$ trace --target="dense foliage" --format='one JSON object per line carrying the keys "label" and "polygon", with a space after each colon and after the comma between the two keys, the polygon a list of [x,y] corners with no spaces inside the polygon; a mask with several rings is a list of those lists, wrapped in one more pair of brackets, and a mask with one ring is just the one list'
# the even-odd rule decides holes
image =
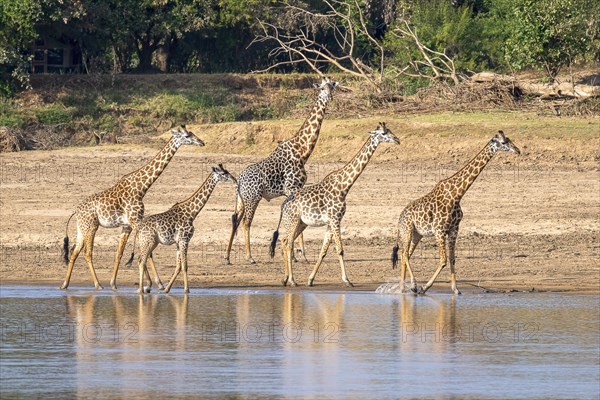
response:
{"label": "dense foliage", "polygon": [[[286,27],[290,31],[301,28],[306,21],[290,16],[288,5],[293,5],[319,14],[327,10],[326,2],[317,0],[289,0],[283,3],[272,0],[0,0],[0,93],[8,94],[17,86],[26,85],[32,46],[36,39],[47,37],[75,46],[82,55],[82,72],[94,73],[151,72],[247,72],[268,67],[282,60],[268,56],[272,46],[268,41],[251,43],[260,31],[259,20]],[[593,0],[349,0],[331,2],[336,7],[359,7],[367,18],[366,24],[371,35],[383,45],[386,65],[400,70],[417,55],[415,48],[404,36],[393,34],[401,24],[408,22],[428,49],[445,54],[461,72],[488,70],[503,72],[511,69],[534,68],[546,71],[552,80],[564,65],[582,61],[598,61],[600,57],[600,2]],[[358,35],[359,44],[356,48],[361,62],[379,68],[371,42]],[[310,28],[326,46],[334,47],[336,38],[317,24]],[[279,72],[306,71],[308,66],[298,63],[279,67]]]}

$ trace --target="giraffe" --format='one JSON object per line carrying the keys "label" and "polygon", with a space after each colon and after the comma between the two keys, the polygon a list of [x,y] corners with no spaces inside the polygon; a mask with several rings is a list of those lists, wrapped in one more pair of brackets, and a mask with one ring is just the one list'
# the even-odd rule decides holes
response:
{"label": "giraffe", "polygon": [[449,262],[451,274],[451,288],[454,294],[461,294],[456,285],[455,272],[455,248],[459,227],[463,214],[459,202],[490,160],[500,151],[520,153],[520,151],[503,132],[499,131],[472,160],[452,176],[439,182],[430,193],[408,204],[399,217],[397,239],[392,254],[392,267],[396,267],[398,260],[399,242],[402,247],[400,280],[403,285],[407,267],[411,280],[411,290],[417,294],[417,285],[409,263],[409,259],[423,236],[434,236],[436,241],[440,258],[439,266],[427,284],[418,291],[423,295],[432,286],[439,273]]}
{"label": "giraffe", "polygon": [[308,279],[308,286],[312,286],[318,270],[326,254],[332,238],[335,242],[342,274],[342,280],[348,286],[353,286],[346,274],[340,230],[341,221],[346,211],[346,197],[349,191],[368,163],[379,144],[385,142],[399,144],[400,140],[381,122],[376,130],[369,132],[370,136],[361,149],[349,163],[341,169],[333,172],[328,175],[319,183],[305,187],[288,196],[282,205],[279,223],[271,242],[270,253],[273,258],[280,227],[283,223],[287,235],[281,240],[282,244],[285,274],[282,285],[296,286],[292,271],[293,240],[308,226],[328,226],[318,259]]}
{"label": "giraffe", "polygon": [[[288,196],[294,191],[304,186],[307,179],[307,175],[304,167],[314,148],[318,139],[327,104],[332,97],[332,91],[339,83],[325,77],[319,86],[315,85],[319,90],[317,101],[310,114],[295,136],[278,144],[277,148],[265,159],[244,169],[239,176],[237,193],[236,208],[232,218],[232,229],[227,248],[225,260],[230,265],[230,255],[233,242],[237,229],[241,223],[245,239],[245,258],[251,265],[255,263],[250,247],[250,228],[256,210],[260,201],[264,197],[267,201],[283,195]],[[300,241],[301,252],[306,260],[302,235]]]}
{"label": "giraffe", "polygon": [[187,269],[187,253],[190,241],[194,232],[194,220],[207,202],[218,182],[230,182],[237,183],[236,179],[220,163],[217,168],[213,166],[212,173],[191,197],[174,205],[168,210],[162,213],[144,217],[138,227],[136,239],[139,256],[139,293],[149,293],[152,282],[148,287],[143,286],[144,273],[149,277],[146,267],[146,263],[149,258],[157,285],[162,289],[162,283],[159,278],[152,257],[152,251],[160,244],[168,245],[177,244],[176,270],[163,292],[168,293],[180,271],[183,271],[185,293],[189,293]]}
{"label": "giraffe", "polygon": [[[66,277],[61,289],[68,287],[75,262],[83,248],[85,248],[85,258],[91,273],[96,289],[102,289],[95,272],[92,260],[93,245],[96,232],[99,226],[110,228],[122,227],[117,250],[111,282],[112,289],[117,290],[116,279],[120,261],[128,238],[132,230],[136,228],[143,216],[144,210],[143,198],[150,187],[160,175],[177,151],[183,145],[193,145],[204,146],[204,142],[189,131],[182,125],[179,129],[171,131],[172,137],[159,153],[149,162],[137,170],[124,176],[112,187],[102,192],[92,195],[79,205],[67,221],[63,250],[65,261],[68,265]],[[69,245],[68,230],[69,222],[75,215],[77,223],[77,232],[76,243],[69,259]]]}

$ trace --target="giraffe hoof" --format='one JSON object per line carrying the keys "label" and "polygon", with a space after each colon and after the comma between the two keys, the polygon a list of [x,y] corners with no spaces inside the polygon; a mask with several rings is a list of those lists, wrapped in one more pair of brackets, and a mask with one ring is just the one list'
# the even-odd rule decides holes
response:
{"label": "giraffe hoof", "polygon": [[453,290],[453,293],[456,295],[461,295],[462,293],[461,291],[456,288]]}
{"label": "giraffe hoof", "polygon": [[283,286],[287,286],[288,279],[287,277],[283,279],[282,278],[282,282],[281,280]]}
{"label": "giraffe hoof", "polygon": [[248,259],[248,263],[251,264],[256,264],[256,262],[253,258],[249,258],[251,259]]}
{"label": "giraffe hoof", "polygon": [[347,281],[345,281],[346,286],[349,287],[354,287],[354,283],[353,285],[349,280]]}
{"label": "giraffe hoof", "polygon": [[96,284],[95,287],[97,290],[101,290],[104,289],[103,286],[99,285],[101,284]]}
{"label": "giraffe hoof", "polygon": [[290,280],[290,287],[297,287],[297,283],[296,282],[292,280],[291,282]]}
{"label": "giraffe hoof", "polygon": [[417,286],[412,286],[410,290],[414,293],[417,294],[419,290],[418,290]]}
{"label": "giraffe hoof", "polygon": [[68,284],[66,282],[58,288],[61,290],[66,290],[68,288]]}
{"label": "giraffe hoof", "polygon": [[309,280],[307,284],[308,287],[313,287],[314,285],[313,281],[311,280]]}

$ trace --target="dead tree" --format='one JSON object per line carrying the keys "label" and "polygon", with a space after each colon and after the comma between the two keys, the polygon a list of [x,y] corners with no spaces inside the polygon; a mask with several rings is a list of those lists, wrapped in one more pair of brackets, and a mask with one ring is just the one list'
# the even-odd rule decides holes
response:
{"label": "dead tree", "polygon": [[[257,72],[266,72],[278,67],[304,63],[319,75],[323,75],[320,66],[325,64],[336,68],[342,72],[364,80],[380,92],[384,68],[384,49],[382,45],[369,31],[367,21],[358,0],[323,0],[329,9],[324,13],[313,12],[293,5],[286,5],[285,10],[288,16],[294,21],[298,22],[299,27],[288,29],[274,24],[259,20],[259,24],[262,29],[262,34],[257,35],[252,43],[275,41],[275,47],[270,51],[269,56],[275,58],[285,58],[266,68]],[[363,61],[363,55],[358,54],[358,37],[365,37],[374,52],[373,67],[367,65],[368,61]],[[320,42],[317,36],[321,32],[325,32],[333,37],[334,46],[330,47]]]}
{"label": "dead tree", "polygon": [[417,35],[416,29],[410,26],[408,20],[401,20],[398,27],[392,32],[396,37],[408,39],[411,46],[414,46],[419,51],[421,58],[409,60],[409,64],[397,73],[407,76],[421,78],[426,78],[432,80],[450,80],[455,84],[459,83],[460,77],[456,70],[453,60],[444,53],[436,51],[424,45]]}

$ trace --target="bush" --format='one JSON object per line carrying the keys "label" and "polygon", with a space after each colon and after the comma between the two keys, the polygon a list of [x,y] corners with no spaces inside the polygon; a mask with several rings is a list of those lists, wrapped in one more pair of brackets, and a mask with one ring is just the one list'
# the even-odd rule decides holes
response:
{"label": "bush", "polygon": [[24,126],[26,122],[25,116],[13,108],[8,101],[0,100],[0,126],[12,128],[20,128]]}
{"label": "bush", "polygon": [[60,105],[52,105],[35,111],[35,115],[39,123],[47,125],[55,125],[66,124],[72,122],[73,118],[73,109],[64,107]]}

